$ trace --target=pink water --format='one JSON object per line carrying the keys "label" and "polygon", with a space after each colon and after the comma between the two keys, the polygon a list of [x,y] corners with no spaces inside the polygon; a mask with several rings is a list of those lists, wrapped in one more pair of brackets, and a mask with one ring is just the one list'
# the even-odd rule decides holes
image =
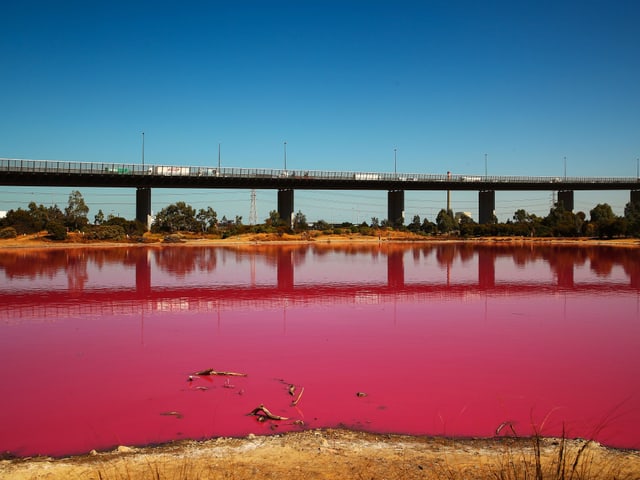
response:
{"label": "pink water", "polygon": [[[498,435],[561,435],[594,439],[611,446],[640,449],[640,250],[587,248],[496,248],[447,245],[392,247],[256,247],[252,250],[192,247],[93,249],[0,252],[0,453],[63,455],[122,445],[145,445],[185,438],[197,439],[338,426],[377,432],[492,437],[503,422],[511,422]],[[206,377],[187,382],[190,373],[207,368],[245,373],[248,377]],[[260,404],[289,420],[260,422],[247,414]],[[294,408],[287,388],[290,383],[305,391]]]}

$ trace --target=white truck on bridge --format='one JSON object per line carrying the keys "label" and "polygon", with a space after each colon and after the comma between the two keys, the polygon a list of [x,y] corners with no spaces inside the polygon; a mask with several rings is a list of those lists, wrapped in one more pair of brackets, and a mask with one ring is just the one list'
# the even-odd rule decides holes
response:
{"label": "white truck on bridge", "polygon": [[189,175],[190,171],[189,167],[165,166],[156,166],[153,172],[158,175],[170,175],[174,176]]}

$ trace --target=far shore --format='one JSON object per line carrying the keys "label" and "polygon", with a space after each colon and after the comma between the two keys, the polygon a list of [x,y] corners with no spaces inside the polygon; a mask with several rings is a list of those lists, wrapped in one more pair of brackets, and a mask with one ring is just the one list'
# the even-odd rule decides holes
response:
{"label": "far shore", "polygon": [[0,239],[0,249],[43,248],[126,247],[203,246],[221,247],[239,245],[294,245],[391,244],[443,244],[461,243],[481,245],[528,245],[607,246],[627,248],[640,248],[640,238],[603,239],[582,237],[484,237],[464,238],[452,236],[437,236],[427,237],[407,232],[383,232],[379,235],[343,234],[324,234],[317,232],[294,234],[245,234],[226,238],[189,234],[160,235],[147,233],[141,239],[117,241],[87,241],[80,233],[72,233],[65,241],[54,241],[47,238],[46,231],[37,234],[23,235],[9,239]]}

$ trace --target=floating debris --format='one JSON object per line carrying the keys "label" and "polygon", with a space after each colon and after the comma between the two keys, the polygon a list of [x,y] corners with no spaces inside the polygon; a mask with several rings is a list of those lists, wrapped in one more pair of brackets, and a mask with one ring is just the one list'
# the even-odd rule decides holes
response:
{"label": "floating debris", "polygon": [[276,415],[271,412],[262,404],[261,404],[246,415],[251,416],[256,416],[258,421],[262,422],[267,419],[274,420],[287,420],[290,418]]}
{"label": "floating debris", "polygon": [[208,387],[204,386],[195,386],[196,390],[198,390],[205,391],[209,389]]}
{"label": "floating debris", "polygon": [[234,376],[245,377],[248,375],[244,373],[231,372],[223,371],[215,371],[212,367],[195,373],[192,375],[201,376]]}
{"label": "floating debris", "polygon": [[232,389],[236,388],[235,387],[235,385],[231,384],[230,383],[229,379],[226,379],[225,383],[223,384],[223,388]]}
{"label": "floating debris", "polygon": [[291,406],[296,406],[300,400],[304,392],[304,387],[302,387],[300,392],[297,398],[292,402]]}
{"label": "floating debris", "polygon": [[288,388],[288,391],[289,395],[294,396],[296,390],[296,386],[292,384],[290,384]]}
{"label": "floating debris", "polygon": [[361,398],[363,397],[367,397],[368,395],[367,393],[363,392],[358,392],[357,391],[356,396]]}
{"label": "floating debris", "polygon": [[160,415],[165,416],[172,416],[178,419],[182,419],[183,417],[183,416],[180,412],[174,411],[168,411],[166,412],[161,412]]}

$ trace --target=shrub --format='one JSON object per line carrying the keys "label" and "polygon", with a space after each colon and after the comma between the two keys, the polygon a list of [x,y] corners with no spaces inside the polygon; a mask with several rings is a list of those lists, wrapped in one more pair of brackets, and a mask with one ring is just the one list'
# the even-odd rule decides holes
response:
{"label": "shrub", "polygon": [[15,238],[17,237],[17,233],[15,228],[11,227],[6,227],[1,229],[0,230],[0,239],[6,239]]}
{"label": "shrub", "polygon": [[67,237],[67,231],[66,227],[62,224],[58,222],[49,222],[47,226],[48,237],[53,240],[65,240]]}
{"label": "shrub", "polygon": [[89,240],[123,240],[126,236],[125,230],[122,226],[118,225],[102,225],[93,227],[85,231],[85,237]]}

